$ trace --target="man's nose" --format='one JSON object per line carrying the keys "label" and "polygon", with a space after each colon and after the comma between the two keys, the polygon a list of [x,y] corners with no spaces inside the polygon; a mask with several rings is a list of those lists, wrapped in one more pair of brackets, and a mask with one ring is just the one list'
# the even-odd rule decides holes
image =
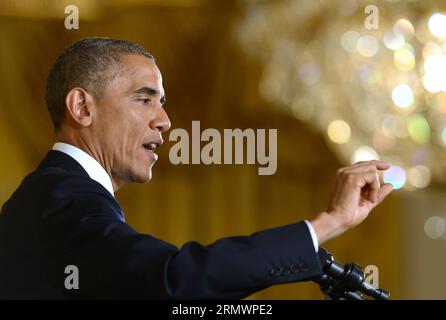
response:
{"label": "man's nose", "polygon": [[153,130],[157,130],[162,133],[163,133],[169,130],[171,126],[171,123],[166,111],[165,110],[162,106],[159,106],[157,111],[157,115],[155,119],[151,122],[151,129]]}

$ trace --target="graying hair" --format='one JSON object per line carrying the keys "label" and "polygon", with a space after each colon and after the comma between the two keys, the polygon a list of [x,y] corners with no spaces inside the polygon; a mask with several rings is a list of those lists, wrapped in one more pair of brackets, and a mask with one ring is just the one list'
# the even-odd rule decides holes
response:
{"label": "graying hair", "polygon": [[46,104],[56,131],[59,129],[65,113],[65,100],[66,96],[71,89],[75,87],[81,87],[94,96],[100,98],[108,83],[112,81],[119,69],[121,56],[127,54],[134,54],[144,56],[152,60],[155,60],[153,56],[142,47],[135,43],[130,41],[107,38],[96,37],[94,38],[87,38],[76,42],[66,49],[55,61],[49,73],[46,84],[46,91],[45,96]]}

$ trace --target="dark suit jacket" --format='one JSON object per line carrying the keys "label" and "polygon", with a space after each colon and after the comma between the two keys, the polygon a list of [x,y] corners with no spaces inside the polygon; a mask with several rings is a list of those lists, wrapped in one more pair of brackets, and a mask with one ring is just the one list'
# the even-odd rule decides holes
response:
{"label": "dark suit jacket", "polygon": [[[125,298],[240,299],[274,284],[307,280],[321,275],[320,262],[314,249],[309,231],[304,222],[284,226],[256,233],[250,236],[232,237],[221,239],[207,246],[194,242],[188,242],[180,249],[173,245],[148,235],[138,233],[124,222],[122,211],[117,201],[102,185],[91,179],[83,168],[71,157],[59,151],[50,151],[35,171],[28,175],[2,208],[0,216],[0,299],[16,298],[61,299],[84,298]],[[65,289],[65,279],[70,275],[64,273],[67,265],[76,265],[79,271],[79,289]]]}

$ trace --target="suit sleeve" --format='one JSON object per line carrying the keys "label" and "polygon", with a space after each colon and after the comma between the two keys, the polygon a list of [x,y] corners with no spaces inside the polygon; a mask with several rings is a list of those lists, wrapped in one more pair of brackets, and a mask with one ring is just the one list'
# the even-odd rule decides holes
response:
{"label": "suit sleeve", "polygon": [[[140,234],[118,219],[110,202],[106,197],[95,195],[83,195],[69,201],[68,205],[62,206],[64,213],[52,215],[47,222],[49,234],[57,243],[54,249],[54,263],[51,272],[54,276],[55,285],[68,294],[80,298],[206,299],[240,299],[275,284],[309,280],[321,275],[321,268],[317,254],[314,249],[311,236],[305,221],[255,233],[249,236],[230,237],[221,239],[207,246],[196,242],[188,242],[180,248],[149,235]],[[68,290],[61,288],[65,275],[62,270],[68,265],[76,265],[79,271],[79,290]]]}

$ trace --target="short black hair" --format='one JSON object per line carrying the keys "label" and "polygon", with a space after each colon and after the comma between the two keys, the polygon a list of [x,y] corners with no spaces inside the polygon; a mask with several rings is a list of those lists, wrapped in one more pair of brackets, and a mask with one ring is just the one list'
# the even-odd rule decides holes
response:
{"label": "short black hair", "polygon": [[65,113],[65,100],[66,96],[71,89],[75,87],[81,87],[97,98],[101,97],[106,86],[116,76],[116,66],[120,66],[120,59],[122,55],[129,54],[141,55],[155,61],[154,57],[141,46],[131,41],[99,37],[87,38],[76,42],[67,48],[55,61],[49,73],[46,84],[46,91],[45,96],[46,104],[56,131],[59,129]]}

